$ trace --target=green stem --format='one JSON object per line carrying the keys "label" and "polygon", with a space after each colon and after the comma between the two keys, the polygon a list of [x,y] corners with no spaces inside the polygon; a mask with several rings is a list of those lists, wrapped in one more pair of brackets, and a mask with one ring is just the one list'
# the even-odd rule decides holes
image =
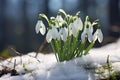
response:
{"label": "green stem", "polygon": [[58,63],[58,61],[59,61],[57,53],[57,49],[56,51],[54,44],[55,45],[53,41],[51,41],[51,45],[54,53]]}
{"label": "green stem", "polygon": [[87,40],[85,40],[84,44],[82,41],[80,44],[79,49],[77,53],[77,57],[81,57],[83,55],[83,51]]}
{"label": "green stem", "polygon": [[90,49],[94,46],[94,42],[91,42],[90,44],[86,49],[84,53],[84,55],[87,55]]}

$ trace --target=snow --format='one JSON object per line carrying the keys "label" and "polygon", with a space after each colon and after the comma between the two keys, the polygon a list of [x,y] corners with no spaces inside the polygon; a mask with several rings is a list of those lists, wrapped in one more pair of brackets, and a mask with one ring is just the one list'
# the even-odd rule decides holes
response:
{"label": "snow", "polygon": [[[20,75],[13,76],[12,77],[10,73],[4,75],[0,77],[0,80],[95,80],[98,75],[97,75],[91,70],[96,68],[99,67],[103,66],[101,65],[106,65],[106,60],[108,55],[110,55],[110,62],[112,62],[112,66],[114,71],[120,71],[120,39],[115,43],[109,44],[100,48],[95,48],[91,49],[90,54],[87,55],[80,58],[77,58],[70,61],[58,62],[56,61],[55,56],[55,55],[51,53],[52,54],[45,54],[39,53],[37,57],[38,58],[34,58],[35,54],[35,52],[28,53],[27,55],[19,56],[0,62],[0,69],[1,71],[4,67],[2,66],[6,66],[12,69],[14,68],[14,62],[16,58],[16,64],[15,68],[19,74]],[[107,75],[107,73],[105,73],[103,74]]]}

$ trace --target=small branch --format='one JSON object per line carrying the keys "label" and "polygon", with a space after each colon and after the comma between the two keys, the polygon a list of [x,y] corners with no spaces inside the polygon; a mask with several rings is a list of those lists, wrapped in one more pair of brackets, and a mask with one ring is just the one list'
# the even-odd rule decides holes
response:
{"label": "small branch", "polygon": [[14,70],[16,66],[16,58],[14,61]]}
{"label": "small branch", "polygon": [[37,57],[38,53],[42,51],[44,47],[44,46],[47,42],[45,37],[44,40],[44,42],[42,43],[40,47],[36,53],[35,58]]}

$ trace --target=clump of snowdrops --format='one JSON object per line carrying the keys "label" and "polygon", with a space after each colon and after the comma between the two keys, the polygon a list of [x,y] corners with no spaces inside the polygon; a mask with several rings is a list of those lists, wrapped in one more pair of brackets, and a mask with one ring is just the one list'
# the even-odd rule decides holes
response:
{"label": "clump of snowdrops", "polygon": [[[45,35],[46,32],[46,38],[47,42],[51,44],[52,47],[56,57],[57,61],[61,61],[60,62],[67,60],[67,61],[77,57],[82,57],[83,55],[87,55],[89,51],[94,45],[96,40],[99,39],[97,40],[101,43],[103,39],[103,35],[100,28],[100,23],[99,25],[98,20],[95,20],[95,21],[91,23],[88,16],[87,15],[84,24],[81,19],[80,12],[77,12],[75,16],[70,15],[66,13],[63,9],[59,9],[58,13],[56,17],[50,17],[50,19],[44,14],[39,14],[38,21],[35,28],[37,34],[38,33],[40,32],[43,35]],[[43,18],[47,21],[48,25],[47,30],[46,28],[42,20],[43,20]],[[97,29],[93,34],[93,28],[94,26],[98,28]],[[86,48],[86,42],[88,45],[87,40],[89,43],[89,44]],[[81,35],[81,39],[80,37]]]}

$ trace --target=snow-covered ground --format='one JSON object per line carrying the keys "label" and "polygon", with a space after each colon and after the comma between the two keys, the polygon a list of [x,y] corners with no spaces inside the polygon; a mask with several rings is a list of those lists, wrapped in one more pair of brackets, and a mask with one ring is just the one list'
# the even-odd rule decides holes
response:
{"label": "snow-covered ground", "polygon": [[106,60],[108,55],[110,55],[110,61],[112,62],[112,66],[114,71],[120,71],[120,39],[115,43],[109,44],[100,48],[94,49],[91,50],[89,55],[85,56],[84,56],[81,58],[74,59],[70,61],[66,61],[62,62],[61,63],[56,61],[54,54],[44,54],[38,53],[40,54],[36,57],[38,58],[34,58],[35,54],[35,52],[32,52],[28,54],[21,57],[15,57],[11,59],[6,60],[2,62],[0,62],[0,70],[4,69],[5,66],[10,67],[8,68],[13,69],[14,67],[14,62],[16,58],[16,64],[15,68],[19,74],[20,75],[15,76],[11,76],[11,74],[9,73],[4,75],[0,77],[0,80],[95,80],[98,75],[97,75],[91,70],[101,66],[102,65],[106,65]]}

